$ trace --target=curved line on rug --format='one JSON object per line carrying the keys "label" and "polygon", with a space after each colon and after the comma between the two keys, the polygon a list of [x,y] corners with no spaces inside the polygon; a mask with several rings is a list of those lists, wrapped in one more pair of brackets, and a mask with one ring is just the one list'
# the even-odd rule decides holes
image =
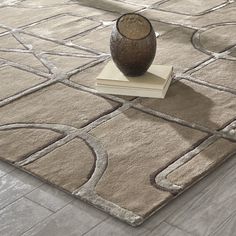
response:
{"label": "curved line on rug", "polygon": [[[191,160],[192,159],[202,151],[206,149],[207,147],[211,145],[219,139],[222,137],[215,135],[213,135],[208,138],[192,150],[188,152],[170,165],[160,172],[156,174],[155,178],[155,182],[158,188],[162,189],[162,190],[171,192],[172,194],[176,194],[183,190],[183,189],[186,186],[182,185],[178,185],[174,183],[172,183],[168,178],[167,180],[168,175]],[[223,133],[227,133],[231,136],[235,136],[236,139],[236,121],[234,120],[228,125],[224,128],[222,130]],[[231,157],[232,153],[225,155],[225,158]]]}
{"label": "curved line on rug", "polygon": [[216,52],[209,50],[202,45],[200,39],[201,34],[211,29],[222,26],[236,25],[236,22],[235,21],[231,22],[228,22],[212,24],[204,26],[201,28],[195,31],[192,36],[191,41],[194,48],[208,55],[210,55],[217,59],[223,59],[236,61],[236,58],[233,57],[229,55],[231,51],[230,51],[232,47],[235,47],[235,45],[233,45],[224,49],[224,50],[220,52]]}
{"label": "curved line on rug", "polygon": [[94,189],[104,173],[106,169],[108,162],[108,155],[102,144],[93,136],[87,133],[86,133],[80,132],[82,133],[77,133],[77,136],[86,142],[87,145],[93,150],[95,158],[95,166],[94,171],[91,176],[89,180],[83,185],[79,188],[72,193],[75,194],[80,191],[81,188],[85,189],[87,191],[94,190]]}

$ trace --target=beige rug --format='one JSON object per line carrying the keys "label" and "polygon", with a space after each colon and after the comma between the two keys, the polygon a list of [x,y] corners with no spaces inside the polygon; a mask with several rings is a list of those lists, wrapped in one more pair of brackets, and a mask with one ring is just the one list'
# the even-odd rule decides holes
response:
{"label": "beige rug", "polygon": [[[132,0],[108,1],[30,0],[20,1],[2,1],[0,5],[0,158],[32,174],[134,226],[138,225],[207,174],[236,153],[236,13],[236,5],[234,1],[215,0],[209,1],[197,0],[188,5],[184,1]],[[151,20],[157,34],[157,51],[155,63],[174,65],[176,75],[165,100],[101,95],[94,90],[95,78],[110,58],[109,51],[109,37],[115,19],[123,12],[138,11]]]}

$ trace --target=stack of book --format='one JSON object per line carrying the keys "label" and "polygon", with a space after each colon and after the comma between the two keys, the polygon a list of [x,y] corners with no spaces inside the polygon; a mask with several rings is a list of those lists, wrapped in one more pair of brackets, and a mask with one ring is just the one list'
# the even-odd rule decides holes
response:
{"label": "stack of book", "polygon": [[115,65],[111,60],[104,68],[97,78],[96,84],[96,88],[99,93],[111,94],[122,95],[134,96],[147,97],[160,98],[164,98],[171,82],[173,71],[173,67],[166,65],[151,65],[147,72],[144,75],[136,77],[129,77],[124,75]]}

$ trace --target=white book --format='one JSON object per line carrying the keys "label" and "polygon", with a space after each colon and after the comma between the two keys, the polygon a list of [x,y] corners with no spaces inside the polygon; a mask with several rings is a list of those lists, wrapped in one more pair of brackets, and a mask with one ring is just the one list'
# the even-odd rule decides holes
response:
{"label": "white book", "polygon": [[119,95],[138,96],[145,97],[164,98],[170,84],[171,83],[173,68],[172,66],[162,65],[151,65],[148,71],[144,75],[136,77],[129,77],[124,75],[115,65],[111,60],[104,68],[101,73],[97,76],[96,88],[99,93],[114,94]]}

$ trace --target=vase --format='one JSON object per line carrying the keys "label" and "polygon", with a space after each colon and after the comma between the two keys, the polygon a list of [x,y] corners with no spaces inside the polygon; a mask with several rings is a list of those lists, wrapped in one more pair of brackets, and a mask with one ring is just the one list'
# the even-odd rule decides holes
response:
{"label": "vase", "polygon": [[139,14],[133,13],[129,13],[123,15],[119,17],[112,31],[110,41],[110,49],[112,58],[114,62],[119,69],[124,75],[129,76],[139,76],[145,73],[148,69],[152,63],[155,56],[156,50],[156,38],[155,33],[151,24],[149,20],[143,16]]}

